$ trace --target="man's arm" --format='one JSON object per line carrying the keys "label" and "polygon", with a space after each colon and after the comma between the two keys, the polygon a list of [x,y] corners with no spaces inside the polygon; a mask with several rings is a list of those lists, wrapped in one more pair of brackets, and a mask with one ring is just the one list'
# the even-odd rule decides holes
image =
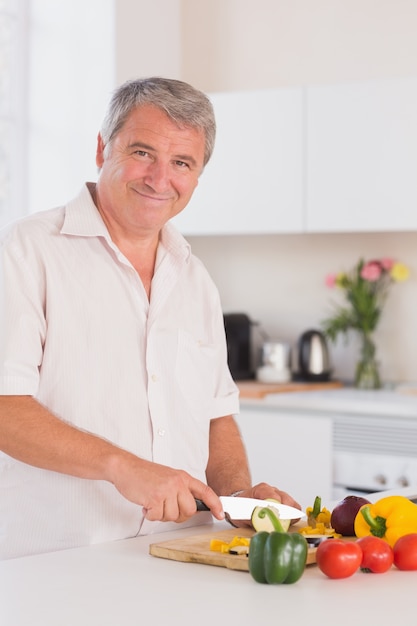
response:
{"label": "man's arm", "polygon": [[54,415],[31,396],[0,396],[0,447],[2,451],[16,459],[37,467],[83,478],[98,479],[107,479],[106,474],[107,468],[110,464],[114,446],[105,441],[98,438],[91,434],[80,430],[66,423]]}
{"label": "man's arm", "polygon": [[246,452],[237,424],[231,415],[211,420],[210,428],[209,453],[209,459],[206,471],[207,482],[218,495],[229,495],[237,491],[251,489],[252,484]]}
{"label": "man's arm", "polygon": [[236,422],[232,416],[212,419],[210,429],[210,449],[209,460],[206,471],[207,482],[218,495],[229,495],[238,491],[242,491],[242,496],[263,499],[272,498],[297,508],[302,508],[288,493],[266,483],[262,483],[252,486],[249,465],[244,445]]}
{"label": "man's arm", "polygon": [[184,521],[196,512],[194,497],[201,499],[209,506],[214,516],[222,519],[222,508],[217,496],[208,486],[183,471],[174,469],[139,458],[132,454],[93,434],[80,430],[58,418],[33,398],[29,396],[0,396],[0,449],[11,457],[33,466],[86,479],[105,480],[114,484],[115,488],[130,501],[143,506],[146,518],[153,521]]}

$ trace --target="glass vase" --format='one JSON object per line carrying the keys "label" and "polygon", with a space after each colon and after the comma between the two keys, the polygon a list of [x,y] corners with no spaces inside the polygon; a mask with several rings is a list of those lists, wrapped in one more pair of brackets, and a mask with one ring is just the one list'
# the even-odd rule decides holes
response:
{"label": "glass vase", "polygon": [[361,357],[356,366],[355,375],[355,387],[362,389],[377,389],[381,388],[381,383],[378,362],[376,358],[376,348],[375,343],[371,335],[364,332],[361,336],[362,345],[361,348]]}

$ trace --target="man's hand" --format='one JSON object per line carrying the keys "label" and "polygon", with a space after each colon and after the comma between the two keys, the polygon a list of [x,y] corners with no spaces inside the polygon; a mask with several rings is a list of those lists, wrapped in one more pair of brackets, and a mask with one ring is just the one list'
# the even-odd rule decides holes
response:
{"label": "man's hand", "polygon": [[251,497],[261,499],[274,499],[282,503],[293,507],[301,509],[301,505],[296,501],[286,492],[282,491],[277,488],[266,483],[259,483],[251,488],[247,494],[245,490],[244,495],[247,497]]}
{"label": "man's hand", "polygon": [[111,474],[111,481],[121,494],[127,499],[142,506],[145,518],[150,521],[184,522],[196,513],[196,505],[195,498],[201,499],[209,508],[213,516],[220,520],[225,518],[219,498],[211,488],[186,472],[141,459],[129,453],[122,452],[114,459]]}
{"label": "man's hand", "polygon": [[[244,491],[238,495],[241,497],[247,497],[265,500],[268,499],[273,499],[284,504],[300,509],[300,519],[302,515],[301,505],[292,498],[289,494],[274,487],[266,483],[260,483]],[[238,527],[252,527],[251,520],[229,520],[232,525]],[[295,519],[290,521],[292,525],[299,520]]]}

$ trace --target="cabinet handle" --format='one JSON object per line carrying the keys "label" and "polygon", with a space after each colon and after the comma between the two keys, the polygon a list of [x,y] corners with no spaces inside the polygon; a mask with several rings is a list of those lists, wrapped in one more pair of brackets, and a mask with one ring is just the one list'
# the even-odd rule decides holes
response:
{"label": "cabinet handle", "polygon": [[386,485],[387,483],[387,479],[384,475],[380,474],[376,475],[374,481],[379,485]]}

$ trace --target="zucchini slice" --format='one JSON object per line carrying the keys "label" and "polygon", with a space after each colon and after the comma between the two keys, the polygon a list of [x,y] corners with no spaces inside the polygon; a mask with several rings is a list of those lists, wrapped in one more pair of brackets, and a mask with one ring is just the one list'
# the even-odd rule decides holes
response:
{"label": "zucchini slice", "polygon": [[267,505],[264,507],[259,506],[254,508],[251,518],[251,522],[254,529],[258,532],[262,531],[271,532],[275,531],[282,532],[287,532],[291,522],[291,520],[284,520],[279,517],[279,511],[271,505]]}

